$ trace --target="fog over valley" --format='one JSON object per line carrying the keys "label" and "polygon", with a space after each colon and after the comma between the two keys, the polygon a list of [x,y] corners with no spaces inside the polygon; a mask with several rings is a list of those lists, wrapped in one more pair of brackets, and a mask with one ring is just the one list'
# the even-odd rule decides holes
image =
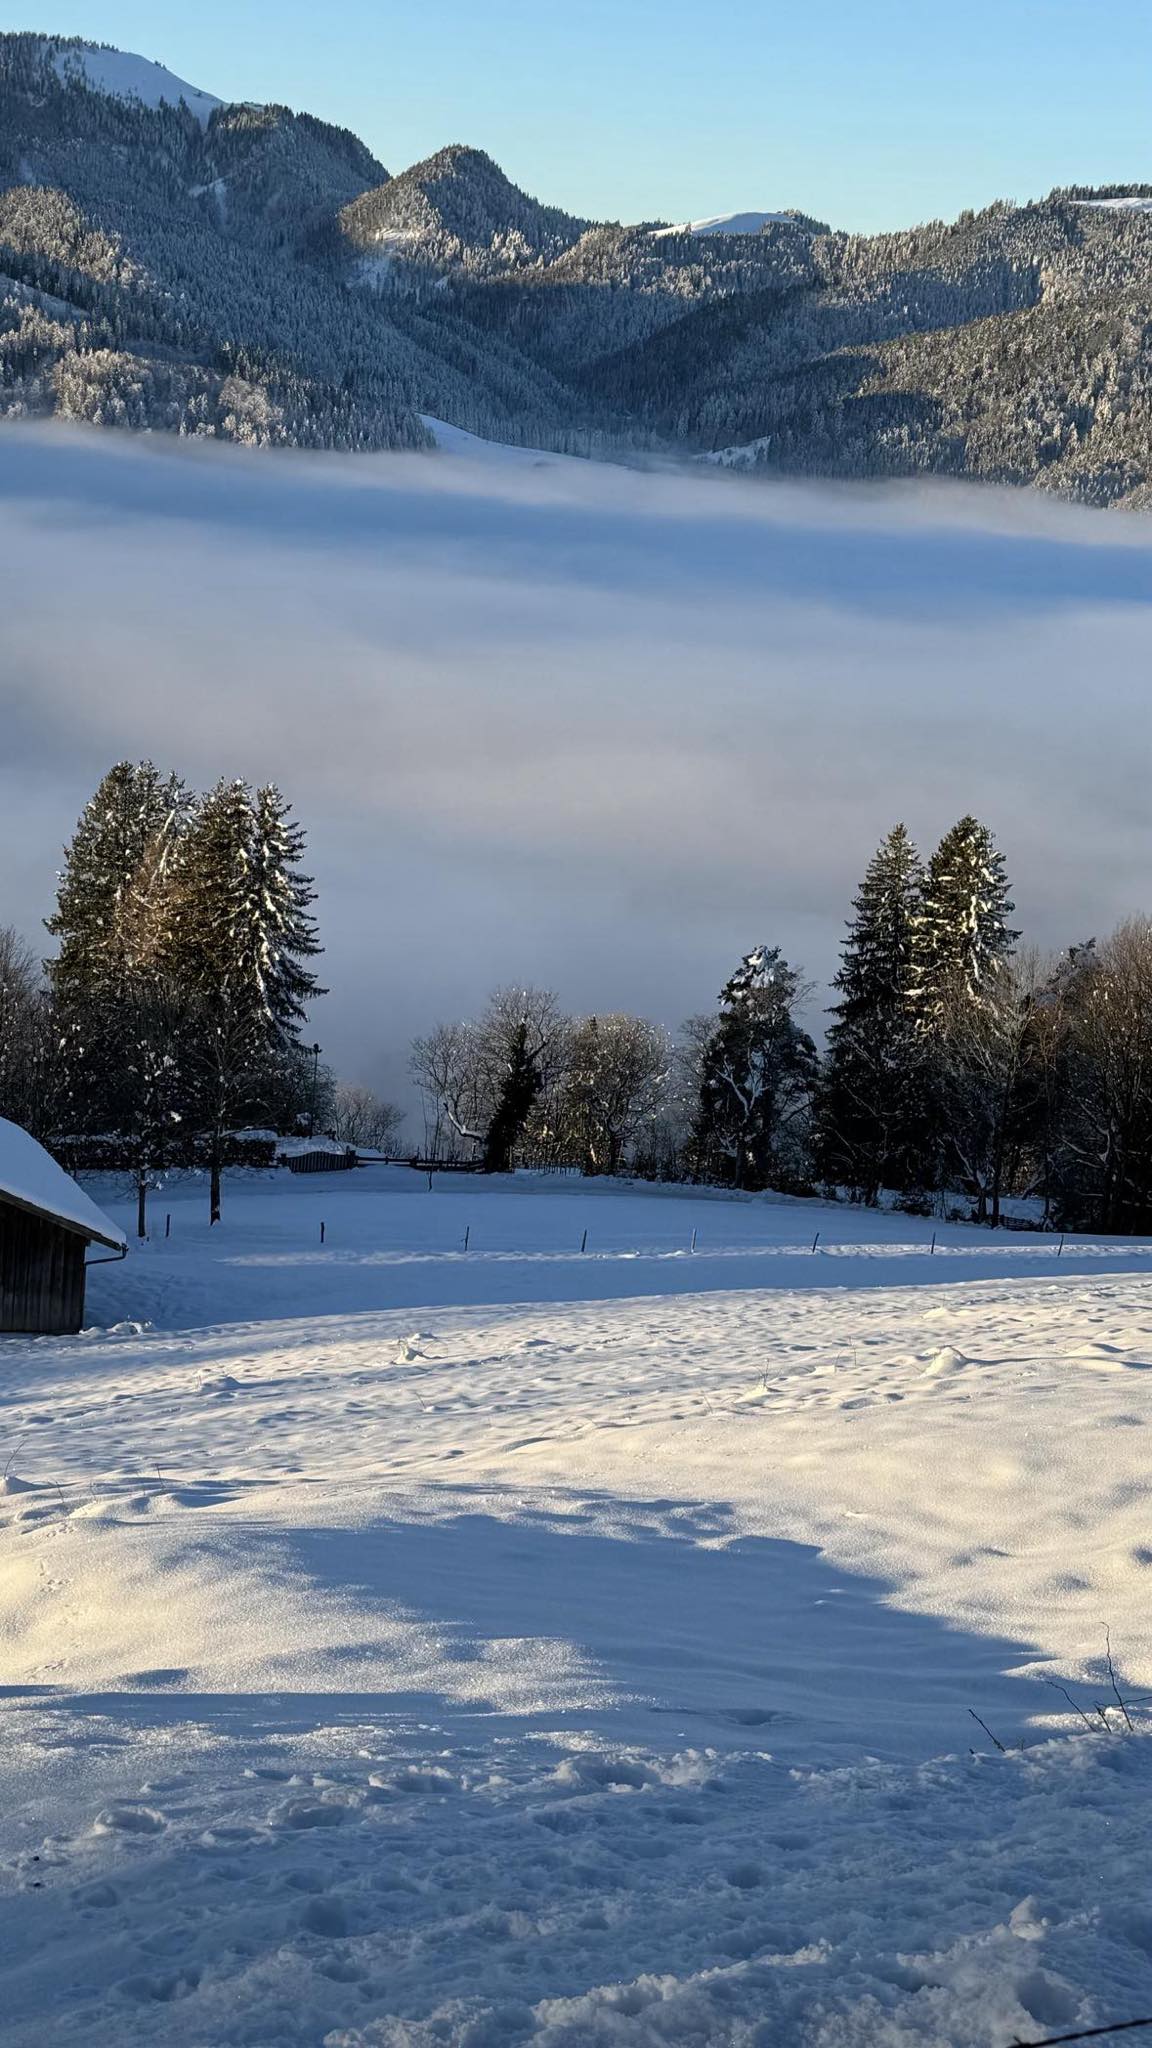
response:
{"label": "fog over valley", "polygon": [[887,487],[778,484],[672,469],[643,472],[556,458],[460,459],[446,454],[344,458],[179,447],[42,427],[8,430],[0,472],[0,677],[6,742],[0,767],[0,842],[8,913],[38,946],[62,846],[102,771],[117,757],[148,755],[202,787],[226,773],[279,781],[308,830],[330,994],[312,1020],[329,1058],[345,1075],[401,1090],[408,1038],[439,1017],[472,1012],[495,980],[546,983],[574,1010],[634,1008],[670,1025],[712,1001],[740,954],[761,939],[780,945],[817,985],[810,1012],[817,1026],[850,898],[869,855],[891,822],[902,817],[926,853],[958,815],[972,809],[997,833],[1029,938],[1062,946],[1148,906],[1146,682],[1152,645],[1152,542],[1142,521],[944,483]]}

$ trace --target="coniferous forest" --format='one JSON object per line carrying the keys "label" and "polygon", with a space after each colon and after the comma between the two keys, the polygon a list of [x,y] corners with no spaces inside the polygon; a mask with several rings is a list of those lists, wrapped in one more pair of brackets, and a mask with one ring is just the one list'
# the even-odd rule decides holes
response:
{"label": "coniferous forest", "polygon": [[148,1193],[175,1167],[202,1170],[213,1220],[221,1214],[223,1168],[262,1160],[266,1134],[330,1133],[343,1143],[505,1173],[518,1165],[833,1196],[985,1221],[1123,1233],[1152,1229],[1152,920],[1136,920],[1048,959],[1021,942],[1002,854],[984,823],[965,815],[923,862],[903,825],[894,826],[868,864],[852,906],[825,1025],[815,990],[772,944],[755,944],[734,967],[715,1001],[676,1032],[627,1012],[571,1017],[551,990],[500,986],[477,1018],[440,1023],[413,1043],[409,1070],[424,1111],[418,1137],[372,1089],[335,1077],[310,1041],[321,948],[301,826],[278,789],[226,778],[202,796],[150,763],[119,762],[84,808],[64,858],[44,963],[11,929],[0,930],[0,1114],[26,1126],[77,1170],[110,1166],[131,1176],[143,1234]]}
{"label": "coniferous forest", "polygon": [[1148,306],[1152,289],[1152,186],[1071,188],[877,236],[847,234],[791,207],[766,217],[759,231],[695,235],[686,224],[592,222],[538,202],[511,183],[484,152],[455,145],[394,176],[350,132],[280,106],[155,104],[92,85],[78,39],[0,34],[0,419],[46,416],[262,445],[358,450],[429,447],[426,415],[501,441],[593,455],[686,454],[772,475],[903,476],[932,473],[1038,486],[1088,503],[1144,505],[1152,488],[1152,380]]}

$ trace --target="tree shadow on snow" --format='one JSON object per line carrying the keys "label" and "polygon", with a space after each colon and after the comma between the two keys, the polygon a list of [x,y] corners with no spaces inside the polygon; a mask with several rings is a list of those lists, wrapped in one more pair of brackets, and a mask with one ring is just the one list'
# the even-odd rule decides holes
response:
{"label": "tree shadow on snow", "polygon": [[[383,1516],[365,1527],[272,1529],[241,1523],[248,1539],[274,1545],[276,1573],[288,1568],[350,1611],[350,1640],[322,1650],[311,1660],[324,1682],[298,1691],[287,1668],[284,1691],[217,1695],[178,1689],[186,1674],[162,1670],[126,1674],[124,1688],[91,1695],[13,1687],[0,1697],[120,1716],[139,1724],[208,1719],[249,1735],[430,1717],[457,1740],[586,1730],[627,1746],[749,1748],[807,1760],[908,1759],[993,1746],[968,1712],[973,1708],[1003,1744],[1043,1739],[1040,1724],[1060,1704],[1041,1680],[1012,1674],[1044,1656],[1033,1647],[960,1628],[897,1605],[891,1585],[837,1566],[812,1545],[732,1533],[726,1509],[676,1501],[631,1502],[593,1493],[549,1494],[545,1504],[509,1496],[506,1514],[468,1504],[468,1489],[456,1489],[449,1515]],[[397,1624],[421,1639],[415,1663],[394,1653]],[[382,1671],[375,1688],[356,1683],[368,1662]]]}

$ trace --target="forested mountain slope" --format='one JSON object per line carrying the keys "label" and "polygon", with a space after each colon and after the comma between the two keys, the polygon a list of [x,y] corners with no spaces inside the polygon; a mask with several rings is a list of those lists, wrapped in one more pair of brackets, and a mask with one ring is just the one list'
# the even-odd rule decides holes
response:
{"label": "forested mountain slope", "polygon": [[424,412],[494,438],[579,451],[703,453],[748,444],[766,472],[869,476],[937,472],[1035,484],[1099,503],[1142,503],[1152,490],[1152,378],[1147,367],[1152,271],[1152,186],[1075,190],[876,237],[848,236],[798,211],[745,212],[696,223],[592,223],[536,201],[481,151],[456,145],[393,177],[351,133],[279,106],[231,106],[142,60],[63,38],[0,35],[0,415],[54,412],[90,421],[304,446],[367,448],[425,445]]}

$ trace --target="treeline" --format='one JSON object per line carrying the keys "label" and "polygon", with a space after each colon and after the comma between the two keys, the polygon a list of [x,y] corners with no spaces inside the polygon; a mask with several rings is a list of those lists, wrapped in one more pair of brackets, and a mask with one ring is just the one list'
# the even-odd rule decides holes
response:
{"label": "treeline", "polygon": [[58,950],[42,967],[12,933],[0,933],[0,1112],[58,1148],[83,1151],[83,1139],[115,1140],[116,1155],[134,1174],[142,1236],[147,1192],[161,1172],[176,1164],[199,1163],[208,1169],[212,1220],[219,1218],[221,1174],[236,1128],[254,1125],[290,1132],[316,1117],[319,1055],[300,1043],[306,1005],[322,993],[310,963],[318,953],[311,881],[301,870],[305,836],[276,788],[226,779],[201,798],[149,763],[121,762],[107,774],[81,816],[60,876],[56,908],[46,924]]}
{"label": "treeline", "polygon": [[[925,865],[903,826],[893,828],[867,867],[848,926],[822,1050],[803,1022],[812,992],[776,947],[757,945],[735,967],[712,1012],[690,1018],[674,1041],[661,1025],[621,1012],[571,1018],[546,989],[498,989],[479,1018],[440,1025],[413,1044],[410,1069],[425,1106],[424,1151],[500,1173],[522,1164],[882,1201],[925,1212],[962,1201],[977,1220],[999,1224],[1012,1197],[1054,1227],[1127,1233],[1152,1230],[1152,920],[1135,920],[1050,960],[1020,946],[1003,859],[988,829],[969,815],[950,829]],[[119,762],[103,779],[68,846],[48,930],[57,948],[45,963],[0,928],[0,1109],[75,1164],[111,1158],[132,1174],[143,1235],[148,1191],[170,1167],[195,1164],[207,1171],[212,1221],[220,1216],[221,1177],[243,1131],[326,1132],[348,1144],[396,1151],[401,1113],[367,1089],[339,1085],[303,1034],[308,1006],[322,993],[313,964],[320,951],[301,828],[277,788],[224,779],[203,797],[149,763]]]}
{"label": "treeline", "polygon": [[523,1164],[708,1182],[740,1189],[840,1195],[872,1205],[887,1199],[924,1213],[962,1196],[976,1220],[1000,1223],[1008,1197],[1028,1198],[1050,1226],[1128,1233],[1152,1228],[1152,921],[1130,921],[1105,941],[1077,943],[1056,961],[1019,948],[1002,856],[985,826],[969,815],[949,831],[925,866],[902,825],[891,831],[866,870],[844,943],[823,1054],[797,1017],[811,991],[777,949],[759,945],[744,957],[722,991],[716,1012],[688,1020],[675,1044],[657,1025],[630,1015],[566,1018],[550,991],[498,990],[480,1019],[441,1025],[413,1045],[412,1074],[425,1102],[427,1146],[433,1157],[475,1159],[491,1172]]}

